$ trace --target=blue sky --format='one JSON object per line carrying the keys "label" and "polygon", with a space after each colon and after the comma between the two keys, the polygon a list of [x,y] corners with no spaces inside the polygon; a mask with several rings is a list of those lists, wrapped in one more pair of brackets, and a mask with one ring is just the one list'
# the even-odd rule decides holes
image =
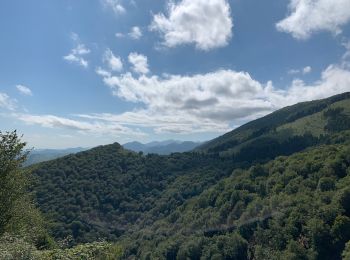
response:
{"label": "blue sky", "polygon": [[307,100],[319,99],[350,90],[350,2],[346,0],[296,0],[274,1],[240,0],[181,0],[175,1],[141,0],[137,1],[111,0],[81,0],[33,1],[5,0],[0,3],[0,114],[2,131],[18,130],[31,146],[38,148],[62,148],[78,146],[87,147],[115,142],[163,140],[168,139],[203,141],[216,137],[248,121],[271,112],[284,106]]}

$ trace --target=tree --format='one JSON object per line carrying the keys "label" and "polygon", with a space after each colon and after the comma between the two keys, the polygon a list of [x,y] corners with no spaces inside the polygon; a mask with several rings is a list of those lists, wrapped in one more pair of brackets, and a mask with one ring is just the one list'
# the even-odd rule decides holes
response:
{"label": "tree", "polygon": [[26,192],[27,179],[24,173],[20,168],[22,164],[26,159],[27,153],[22,151],[26,144],[23,141],[22,143],[15,130],[14,132],[8,132],[4,133],[0,132],[0,207],[0,235],[2,235],[6,230],[14,217],[16,207],[20,201],[25,196]]}
{"label": "tree", "polygon": [[24,150],[26,143],[22,142],[16,131],[3,133],[0,130],[0,237],[7,233],[16,236],[20,236],[29,242],[34,244],[38,248],[50,248],[54,243],[44,227],[44,222],[39,211],[34,206],[28,191],[29,177],[28,171],[23,169],[22,165],[25,161],[29,152]]}

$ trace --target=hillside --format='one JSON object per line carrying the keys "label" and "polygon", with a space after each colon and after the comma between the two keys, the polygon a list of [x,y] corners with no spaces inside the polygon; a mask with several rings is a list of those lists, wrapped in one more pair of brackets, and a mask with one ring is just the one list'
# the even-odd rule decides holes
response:
{"label": "hillside", "polygon": [[[254,154],[254,158],[262,158],[266,157],[271,160],[275,155],[283,154],[288,155],[288,152],[283,151],[283,147],[290,145],[289,139],[295,138],[295,141],[304,143],[306,139],[312,143],[325,136],[332,133],[350,128],[350,122],[349,118],[350,112],[350,92],[342,94],[325,99],[301,103],[281,109],[266,116],[248,123],[236,129],[198,147],[198,151],[203,151],[211,153],[220,153],[223,155],[242,157],[246,156],[251,160],[251,153],[253,149],[262,149],[260,154]],[[273,151],[266,151],[266,145],[273,143],[274,147]],[[292,148],[288,151],[297,151]]]}
{"label": "hillside", "polygon": [[232,175],[222,180],[198,196],[188,200],[167,217],[124,238],[124,245],[128,253],[140,259],[209,259],[340,259],[345,244],[350,238],[350,210],[349,206],[350,192],[350,143],[342,145],[328,145],[315,148],[287,157],[280,157],[264,165],[254,166],[247,170],[235,170]]}
{"label": "hillside", "polygon": [[187,152],[192,150],[199,146],[201,143],[199,142],[185,141],[167,140],[169,141],[156,142],[152,142],[144,144],[139,142],[130,142],[123,145],[124,148],[133,151],[138,152],[142,152],[146,154],[152,153],[157,154],[164,155],[168,155],[172,153]]}
{"label": "hillside", "polygon": [[230,173],[225,170],[228,166],[218,158],[191,153],[175,154],[171,156],[143,155],[123,149],[121,145],[116,143],[111,145],[102,146],[83,152],[71,155],[34,166],[33,173],[36,178],[34,188],[39,206],[55,223],[54,232],[56,238],[62,238],[71,235],[75,242],[91,242],[101,238],[115,240],[135,223],[144,220],[147,211],[150,215],[146,219],[150,221],[166,215],[177,206],[181,204],[187,199],[200,193],[221,178]]}
{"label": "hillside", "polygon": [[350,94],[346,93],[328,99],[303,103],[282,109],[245,125],[200,147],[197,151],[169,155],[143,154],[126,150],[117,143],[100,147],[36,165],[31,168],[36,179],[33,188],[39,207],[53,223],[52,232],[57,241],[72,236],[71,245],[102,240],[114,241],[123,248],[125,258],[152,259],[282,259],[328,259],[332,253],[333,259],[339,259],[346,243],[350,238],[350,215],[348,208],[350,152]]}

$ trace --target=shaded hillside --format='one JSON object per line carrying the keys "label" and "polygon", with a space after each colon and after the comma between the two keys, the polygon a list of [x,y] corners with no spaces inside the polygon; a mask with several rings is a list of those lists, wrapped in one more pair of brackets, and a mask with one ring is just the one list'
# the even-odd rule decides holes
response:
{"label": "shaded hillside", "polygon": [[[350,125],[350,93],[345,93],[322,100],[301,103],[281,109],[266,116],[250,122],[199,147],[198,150],[213,153],[219,153],[225,156],[238,156],[241,161],[244,156],[249,161],[260,158],[265,159],[271,159],[277,155],[283,154],[288,155],[283,149],[287,146],[292,146],[298,142],[303,147],[302,143],[309,142],[306,146],[317,143],[319,139],[338,131],[349,129]],[[295,148],[291,147],[286,150],[294,152],[298,151],[298,147]],[[272,151],[266,151],[266,149],[272,149]],[[255,150],[256,154],[252,155]]]}
{"label": "shaded hillside", "polygon": [[159,142],[154,142],[143,144],[139,142],[133,142],[127,143],[123,145],[124,148],[130,150],[137,152],[142,152],[147,154],[149,153],[153,153],[163,155],[168,155],[172,153],[185,152],[191,151],[192,150],[199,146],[202,143],[196,142],[187,141],[183,141],[167,140],[169,141]]}
{"label": "shaded hillside", "polygon": [[188,200],[167,217],[124,238],[124,246],[127,250],[127,255],[133,255],[140,259],[281,259],[340,259],[346,243],[350,238],[350,146],[349,141],[345,144],[339,145],[325,145],[286,157],[280,157],[264,165],[256,165],[247,170],[235,170],[230,177],[225,178],[198,196]]}
{"label": "shaded hillside", "polygon": [[71,155],[34,166],[33,174],[37,177],[34,188],[39,206],[56,224],[54,231],[55,237],[62,239],[71,235],[75,242],[89,242],[104,238],[110,240],[115,240],[135,223],[145,221],[146,212],[150,213],[146,220],[150,223],[155,220],[166,215],[177,206],[182,204],[185,200],[200,193],[223,177],[229,174],[227,163],[218,158],[193,153],[177,154],[170,156],[146,155],[146,156],[123,149],[118,143],[102,146],[83,152]]}

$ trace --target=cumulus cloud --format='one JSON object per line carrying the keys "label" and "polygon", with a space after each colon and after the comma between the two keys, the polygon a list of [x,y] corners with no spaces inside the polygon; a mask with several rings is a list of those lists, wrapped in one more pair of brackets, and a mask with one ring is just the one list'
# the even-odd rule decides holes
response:
{"label": "cumulus cloud", "polygon": [[126,10],[123,5],[122,5],[120,0],[102,0],[102,2],[106,8],[110,8],[114,13],[118,15],[126,12]]}
{"label": "cumulus cloud", "polygon": [[123,65],[121,60],[120,57],[116,57],[110,49],[107,49],[104,54],[103,60],[112,71],[116,71],[118,72],[122,70],[123,69]]}
{"label": "cumulus cloud", "polygon": [[11,98],[5,93],[0,92],[0,108],[3,108],[9,110],[15,110],[16,108],[16,100]]}
{"label": "cumulus cloud", "polygon": [[285,18],[276,24],[277,29],[283,32],[290,33],[294,38],[301,39],[307,39],[314,33],[321,31],[328,31],[337,34],[341,33],[342,27],[350,21],[350,0],[290,0],[289,9],[289,15]]}
{"label": "cumulus cloud", "polygon": [[17,90],[23,95],[30,96],[32,96],[33,95],[31,89],[26,86],[22,85],[16,85]]}
{"label": "cumulus cloud", "polygon": [[155,31],[160,33],[163,39],[163,46],[172,47],[185,44],[194,44],[199,49],[204,50],[208,50],[220,47],[226,46],[232,36],[232,30],[233,24],[230,10],[230,6],[227,0],[183,0],[177,3],[170,2],[168,5],[168,13],[165,15],[162,13],[154,15],[153,20],[150,26],[150,30]]}
{"label": "cumulus cloud", "polygon": [[321,79],[310,85],[301,80],[295,80],[285,89],[276,89],[271,82],[263,83],[253,79],[249,73],[230,70],[220,70],[209,73],[189,76],[174,75],[158,76],[154,75],[150,76],[142,75],[136,78],[130,72],[117,76],[103,77],[104,83],[111,88],[113,95],[130,102],[140,105],[140,109],[116,115],[106,114],[79,115],[83,117],[126,124],[153,128],[157,132],[185,133],[204,132],[225,132],[240,122],[250,120],[266,114],[282,107],[304,101],[323,98],[350,90],[350,71],[340,65],[330,65],[322,74]]}
{"label": "cumulus cloud", "polygon": [[71,37],[75,45],[75,47],[71,50],[69,54],[63,57],[63,59],[69,62],[77,64],[85,68],[87,68],[89,64],[88,61],[83,57],[86,55],[90,53],[90,51],[84,44],[80,43],[80,40],[77,34],[73,33],[72,33]]}
{"label": "cumulus cloud", "polygon": [[148,59],[145,55],[139,54],[135,52],[131,52],[128,57],[128,61],[132,64],[132,70],[137,73],[140,74],[146,74],[149,72]]}
{"label": "cumulus cloud", "polygon": [[134,28],[133,26],[128,34],[130,38],[131,36],[131,38],[136,40],[141,38],[142,36],[142,32],[140,28],[136,26],[134,26]]}

